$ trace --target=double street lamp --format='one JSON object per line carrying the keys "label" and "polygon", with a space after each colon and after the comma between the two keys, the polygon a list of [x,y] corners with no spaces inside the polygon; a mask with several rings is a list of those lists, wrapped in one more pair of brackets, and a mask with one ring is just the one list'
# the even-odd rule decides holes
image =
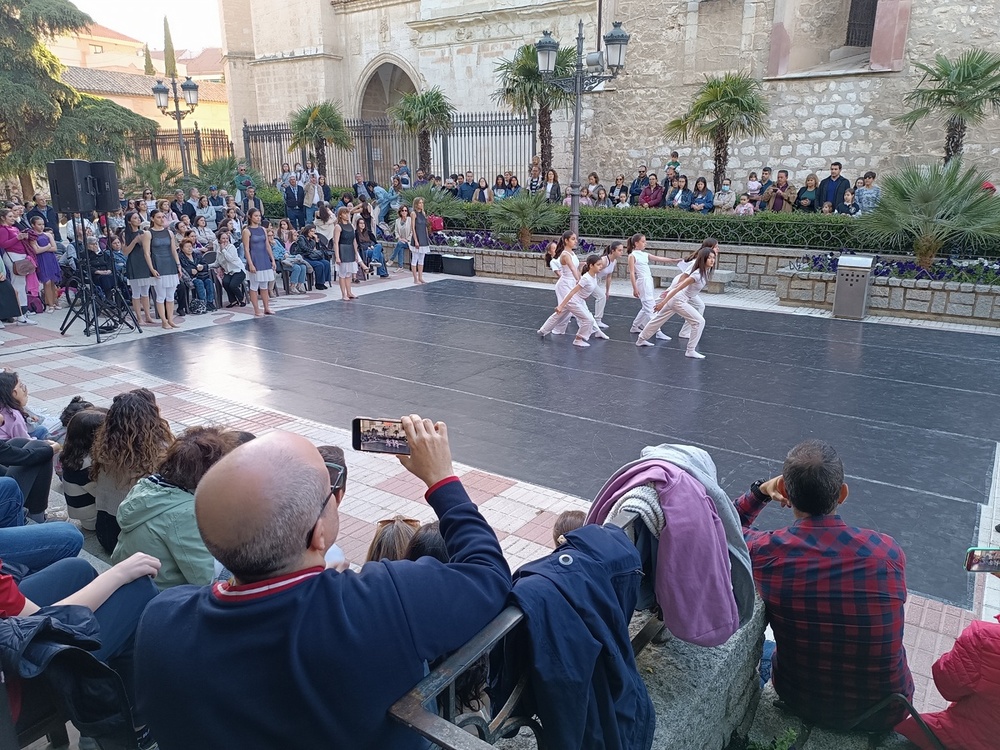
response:
{"label": "double street lamp", "polygon": [[580,166],[582,103],[582,95],[595,89],[604,82],[616,78],[625,66],[625,53],[630,37],[621,27],[621,22],[614,22],[612,30],[603,36],[606,50],[586,54],[584,50],[584,23],[580,19],[577,41],[577,58],[575,68],[571,76],[563,78],[554,78],[559,44],[547,30],[536,44],[539,71],[546,82],[574,96],[574,120],[572,177],[569,189],[571,199],[570,232],[579,233],[580,199]]}
{"label": "double street lamp", "polygon": [[183,173],[185,177],[190,175],[191,171],[188,157],[186,151],[181,121],[190,113],[194,111],[198,104],[198,86],[188,75],[180,87],[187,109],[181,109],[176,77],[171,76],[171,82],[174,104],[174,111],[169,111],[171,89],[166,86],[161,79],[157,79],[157,83],[152,88],[157,108],[165,115],[172,117],[177,122],[178,139]]}

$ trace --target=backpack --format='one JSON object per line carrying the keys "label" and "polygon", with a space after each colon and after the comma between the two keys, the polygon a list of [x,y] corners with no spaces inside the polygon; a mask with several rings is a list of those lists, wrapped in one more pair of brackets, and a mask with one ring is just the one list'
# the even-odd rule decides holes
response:
{"label": "backpack", "polygon": [[28,299],[27,309],[35,313],[43,313],[45,310],[45,303],[37,296],[29,296]]}
{"label": "backpack", "polygon": [[432,232],[438,232],[443,231],[444,227],[444,223],[443,218],[435,215],[430,215],[428,218],[428,226]]}

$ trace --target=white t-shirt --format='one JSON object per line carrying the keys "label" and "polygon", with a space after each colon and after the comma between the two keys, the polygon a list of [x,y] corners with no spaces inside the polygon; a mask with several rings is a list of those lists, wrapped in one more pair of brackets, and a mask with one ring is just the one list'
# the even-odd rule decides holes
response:
{"label": "white t-shirt", "polygon": [[589,273],[584,273],[579,281],[580,291],[575,295],[581,299],[586,299],[590,297],[594,291],[597,285],[597,278]]}
{"label": "white t-shirt", "polygon": [[[703,278],[700,271],[692,271],[689,275],[693,282],[689,284],[683,289],[675,295],[674,299],[676,299],[687,302],[691,301],[700,293],[707,283],[707,280]],[[681,279],[680,275],[677,279]]]}
{"label": "white t-shirt", "polygon": [[652,278],[651,272],[649,268],[649,256],[647,252],[633,249],[632,256],[635,260],[635,271],[637,276],[643,276]]}
{"label": "white t-shirt", "polygon": [[605,268],[602,269],[597,272],[597,278],[602,280],[614,273],[617,264],[617,260],[611,260]]}

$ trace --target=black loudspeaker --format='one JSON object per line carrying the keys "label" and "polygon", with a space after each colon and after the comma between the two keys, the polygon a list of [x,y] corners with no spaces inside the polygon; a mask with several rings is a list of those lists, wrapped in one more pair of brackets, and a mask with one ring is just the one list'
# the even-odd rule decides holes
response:
{"label": "black loudspeaker", "polygon": [[[54,201],[56,195],[60,196],[57,210],[63,213],[86,213],[93,212],[96,208],[96,190],[94,186],[89,162],[75,159],[62,159],[53,161],[55,182],[49,179]],[[115,195],[117,201],[117,187]]]}
{"label": "black loudspeaker", "polygon": [[101,212],[114,212],[120,209],[121,205],[118,193],[119,189],[116,165],[112,162],[90,162],[90,170],[96,184],[96,211]]}
{"label": "black loudspeaker", "polygon": [[46,166],[49,187],[50,199],[50,203],[58,213],[65,213],[61,203],[55,163],[49,161]]}

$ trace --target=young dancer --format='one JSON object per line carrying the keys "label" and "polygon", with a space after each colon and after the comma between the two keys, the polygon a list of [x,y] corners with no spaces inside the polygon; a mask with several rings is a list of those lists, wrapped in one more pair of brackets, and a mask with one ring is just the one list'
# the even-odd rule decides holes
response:
{"label": "young dancer", "polygon": [[179,328],[174,319],[174,299],[179,280],[180,264],[177,248],[177,240],[171,231],[166,228],[166,215],[158,208],[150,214],[151,229],[143,234],[141,238],[144,259],[153,279],[153,285],[156,295],[156,308],[163,329]]}
{"label": "young dancer", "polygon": [[[580,280],[579,259],[574,251],[577,243],[577,235],[567,230],[555,245],[546,255],[551,269],[555,272],[558,278],[555,287],[557,305],[566,297],[573,285]],[[565,334],[571,316],[567,316],[550,332],[557,335]]]}
{"label": "young dancer", "polygon": [[[717,264],[719,255],[718,240],[711,238],[706,238],[699,249],[695,251],[678,264],[678,268],[682,271],[682,275],[690,272],[693,267],[699,251],[703,247],[709,247],[713,248]],[[699,292],[691,301],[692,306],[704,317],[704,313],[706,305]],[[679,338],[690,338],[690,326],[686,319],[679,333]],[[671,289],[678,284],[683,276],[677,276],[673,281],[671,285]],[[669,289],[661,295],[660,300],[664,299]]]}
{"label": "young dancer", "polygon": [[[654,296],[654,287],[653,280],[649,267],[650,261],[662,263],[680,263],[680,258],[668,258],[651,254],[645,251],[646,237],[641,234],[636,234],[629,238],[626,249],[629,258],[628,262],[629,274],[633,289],[633,296],[640,300],[641,308],[634,320],[630,329],[630,333],[639,333],[653,316]],[[665,335],[661,334],[657,337],[666,339]]]}
{"label": "young dancer", "polygon": [[[276,263],[265,230],[261,225],[262,212],[256,208],[251,208],[247,214],[247,223],[242,232],[242,244],[246,251],[248,275],[249,295],[255,317],[274,314],[270,308],[269,285],[275,278]],[[258,305],[258,296],[263,304],[263,313],[260,312]]]}
{"label": "young dancer", "polygon": [[605,339],[609,337],[596,327],[594,319],[586,305],[585,299],[592,294],[597,285],[597,274],[605,262],[604,257],[593,253],[585,261],[585,271],[579,280],[569,291],[555,308],[555,313],[549,317],[537,333],[544,337],[560,324],[564,324],[571,316],[576,318],[579,328],[573,344],[579,347],[589,347],[588,339],[593,335]]}
{"label": "young dancer", "polygon": [[636,346],[654,346],[649,340],[665,321],[676,313],[682,316],[690,326],[690,336],[684,356],[702,360],[706,357],[697,351],[697,346],[704,329],[704,319],[691,302],[710,280],[716,260],[715,246],[703,246],[698,251],[689,272],[682,274],[677,283],[655,307],[656,314],[642,330],[636,342]]}
{"label": "young dancer", "polygon": [[595,305],[594,317],[598,327],[604,329],[609,328],[602,320],[607,300],[610,293],[611,280],[616,268],[617,262],[624,252],[624,243],[620,241],[613,241],[605,250],[603,254],[605,262],[597,275],[598,284],[594,291]]}
{"label": "young dancer", "polygon": [[412,235],[411,260],[411,271],[414,284],[422,284],[426,283],[423,278],[424,259],[430,247],[430,243],[428,227],[428,217],[424,210],[424,199],[419,197],[413,200]]}

